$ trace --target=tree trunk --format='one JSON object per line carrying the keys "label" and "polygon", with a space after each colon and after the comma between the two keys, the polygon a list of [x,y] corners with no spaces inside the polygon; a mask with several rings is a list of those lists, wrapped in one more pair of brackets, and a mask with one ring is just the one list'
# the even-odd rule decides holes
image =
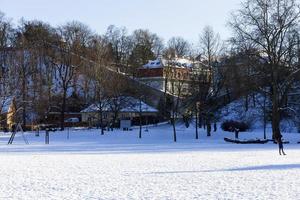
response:
{"label": "tree trunk", "polygon": [[142,136],[142,102],[140,99],[139,106],[139,137],[141,140]]}
{"label": "tree trunk", "polygon": [[22,84],[22,102],[23,100],[22,105],[23,106],[22,113],[22,117],[23,123],[22,121],[23,126],[23,129],[26,130],[26,111],[27,113],[26,104],[26,81],[25,72],[23,72],[24,74],[23,73]]}
{"label": "tree trunk", "polygon": [[142,136],[142,123],[141,116],[140,114],[139,125],[139,137],[141,140]]}
{"label": "tree trunk", "polygon": [[199,123],[198,127],[201,128],[202,128],[203,121],[202,116],[200,111],[198,114]]}
{"label": "tree trunk", "polygon": [[280,113],[279,106],[278,93],[277,88],[275,84],[273,84],[272,95],[272,134],[273,132],[272,138],[277,140],[278,139],[279,139],[281,135],[280,128]]}
{"label": "tree trunk", "polygon": [[196,124],[195,123],[196,135],[196,139],[199,139],[198,130],[198,112],[196,107],[196,112],[195,117],[196,117],[195,122]]}
{"label": "tree trunk", "polygon": [[248,95],[246,95],[245,100],[245,111],[247,112],[249,108],[249,104]]}
{"label": "tree trunk", "polygon": [[253,106],[256,107],[256,105],[255,94],[252,94],[252,96]]}
{"label": "tree trunk", "polygon": [[211,124],[210,120],[207,120],[207,136],[210,137],[211,135]]}
{"label": "tree trunk", "polygon": [[266,96],[264,96],[263,112],[263,121],[264,135],[264,139],[266,139],[266,126],[267,122],[266,113]]}
{"label": "tree trunk", "polygon": [[214,122],[214,132],[218,131],[217,130],[217,124],[218,123]]}
{"label": "tree trunk", "polygon": [[61,119],[60,124],[61,122],[60,127],[61,125],[61,131],[63,131],[65,127],[64,124],[65,115],[66,101],[66,91],[67,93],[66,89],[64,89],[63,94],[62,102],[61,111]]}
{"label": "tree trunk", "polygon": [[116,110],[114,113],[111,125],[110,129],[112,130],[110,131],[113,131],[113,127],[114,127],[117,121],[118,116],[118,112],[120,112]]}
{"label": "tree trunk", "polygon": [[103,112],[101,107],[100,111],[99,115],[100,113],[100,123],[101,131],[101,135],[104,135],[104,131],[103,120]]}
{"label": "tree trunk", "polygon": [[175,117],[174,114],[172,120],[171,118],[172,122],[173,130],[173,134],[174,142],[177,142],[176,127],[175,126]]}

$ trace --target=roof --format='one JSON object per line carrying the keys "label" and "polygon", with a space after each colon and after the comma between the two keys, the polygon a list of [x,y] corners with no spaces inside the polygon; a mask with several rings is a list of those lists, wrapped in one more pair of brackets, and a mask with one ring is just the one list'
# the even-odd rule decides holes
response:
{"label": "roof", "polygon": [[[100,110],[100,104],[93,104],[89,106],[81,111],[79,112],[84,113],[95,112]],[[104,103],[102,103],[102,110],[104,111],[108,111],[110,110],[108,106],[109,105],[105,106]]]}
{"label": "roof", "polygon": [[170,60],[168,60],[159,58],[155,60],[149,60],[147,64],[143,65],[143,68],[162,68],[168,65],[168,64],[174,66],[174,67],[185,68],[191,68],[193,66],[193,62],[191,60],[183,58],[177,58]]}
{"label": "roof", "polygon": [[149,60],[147,64],[143,65],[143,68],[160,68],[164,67],[163,60],[159,59],[155,59],[157,60]]}
{"label": "roof", "polygon": [[154,113],[158,112],[158,110],[149,105],[142,101],[141,102],[137,100],[137,102],[136,102],[132,105],[122,108],[120,112],[140,112],[140,105],[141,107],[141,111],[144,112],[150,112]]}
{"label": "roof", "polygon": [[[158,112],[158,110],[142,101],[139,100],[135,98],[126,96],[122,96],[117,98],[111,99],[106,99],[102,101],[102,111],[106,112],[110,112],[116,109],[119,109],[119,112],[140,112],[140,107],[141,105],[141,111],[149,113],[149,112],[156,113]],[[86,108],[81,111],[81,113],[85,113],[96,112],[100,110],[100,105],[99,103],[97,104],[93,104]],[[119,108],[114,107],[113,101],[116,102],[117,106],[119,106]]]}

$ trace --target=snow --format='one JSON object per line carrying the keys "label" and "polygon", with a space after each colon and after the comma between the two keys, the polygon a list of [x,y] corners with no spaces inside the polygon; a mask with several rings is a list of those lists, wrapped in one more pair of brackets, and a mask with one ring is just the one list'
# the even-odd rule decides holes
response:
{"label": "snow", "polygon": [[134,101],[130,103],[133,104],[122,109],[121,108],[121,112],[140,112],[138,111],[145,112],[158,113],[159,111],[155,108],[149,105],[142,101],[141,102],[137,100]]}
{"label": "snow", "polygon": [[[233,137],[233,133],[226,133],[220,130],[211,137],[206,137],[203,129],[200,130],[200,140],[194,140],[194,129],[192,125],[187,129],[182,125],[177,125],[178,137],[178,143],[172,142],[172,127],[168,124],[148,127],[148,132],[143,131],[143,139],[138,139],[138,128],[125,132],[118,130],[111,132],[106,132],[104,136],[100,136],[100,130],[73,129],[50,134],[50,145],[45,145],[43,131],[38,138],[31,132],[25,133],[30,145],[25,145],[20,134],[18,135],[13,145],[6,145],[10,134],[0,133],[0,199],[298,199],[300,192],[299,186],[300,160],[300,145],[295,143],[300,140],[300,135],[296,133],[284,133],[284,138],[292,143],[285,145],[286,156],[278,156],[277,146],[271,143],[260,145],[239,145],[224,142],[223,137]],[[262,138],[262,131],[258,129],[250,132],[240,134],[241,138]],[[68,131],[71,139],[66,139]]]}
{"label": "snow", "polygon": [[[157,109],[147,104],[143,101],[139,101],[139,100],[130,96],[122,96],[117,99],[117,106],[120,107],[120,112],[146,112],[157,113],[158,111]],[[119,109],[114,107],[115,105],[111,102],[115,100],[113,99],[104,99],[101,104],[102,104],[102,110],[105,111],[112,111],[115,109]],[[100,110],[100,104],[93,104],[81,111],[81,113],[95,112]],[[140,107],[141,105],[141,109]]]}
{"label": "snow", "polygon": [[146,68],[160,68],[164,66],[163,61],[161,59],[157,59],[155,60],[149,60],[149,62],[142,67]]}
{"label": "snow", "polygon": [[245,109],[245,99],[242,98],[232,102],[226,106],[222,108],[220,115],[221,117],[222,115],[222,121],[232,120],[245,122],[249,125],[253,127],[258,127],[263,125],[263,109],[261,105],[263,105],[263,101],[262,97],[258,96],[260,97],[256,97],[256,106],[253,105],[253,101],[250,97],[249,99],[249,103],[247,112]]}
{"label": "snow", "polygon": [[184,68],[189,68],[193,67],[193,62],[191,60],[184,58],[175,58],[169,61],[165,59],[159,58],[155,60],[149,60],[144,66],[143,64],[143,68],[151,68],[149,69],[158,68],[162,68],[167,65],[168,65],[168,63],[177,67]]}
{"label": "snow", "polygon": [[[232,102],[220,109],[219,113],[218,114],[220,117],[220,121],[224,121],[231,120],[246,122],[251,128],[255,128],[262,127],[263,125],[264,97],[260,94],[255,94],[255,106],[253,103],[253,99],[251,94],[249,97],[248,109],[246,112],[245,105],[245,98],[241,98]],[[299,129],[299,120],[292,117],[286,115],[284,119],[282,119],[281,124],[281,130],[284,132],[297,132]],[[267,112],[271,112],[271,103],[267,98],[265,104],[265,110],[266,108]],[[294,112],[293,115],[295,114]]]}

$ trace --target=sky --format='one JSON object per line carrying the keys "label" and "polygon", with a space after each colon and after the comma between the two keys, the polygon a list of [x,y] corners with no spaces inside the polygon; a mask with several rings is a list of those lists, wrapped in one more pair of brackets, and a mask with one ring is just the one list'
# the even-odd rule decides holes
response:
{"label": "sky", "polygon": [[173,36],[181,36],[193,43],[198,41],[199,35],[204,27],[208,25],[212,26],[214,30],[220,34],[222,39],[227,39],[231,34],[230,29],[226,24],[230,17],[231,12],[239,8],[241,0],[0,0],[0,11],[4,12],[8,18],[11,18],[15,25],[22,17],[26,20],[41,20],[49,23],[54,26],[58,26],[70,21],[76,20],[88,25],[94,31],[100,34],[104,33],[109,25],[124,26],[128,29],[129,33],[134,30],[139,28],[148,29],[152,32],[156,33],[166,41]]}

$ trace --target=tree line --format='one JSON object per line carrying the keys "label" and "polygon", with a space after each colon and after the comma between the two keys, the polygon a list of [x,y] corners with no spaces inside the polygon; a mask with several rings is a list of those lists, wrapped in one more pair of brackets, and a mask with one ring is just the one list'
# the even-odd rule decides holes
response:
{"label": "tree line", "polygon": [[[252,102],[263,111],[265,124],[271,121],[274,139],[281,137],[280,122],[285,117],[291,117],[297,120],[300,109],[298,99],[300,93],[299,88],[300,24],[300,12],[299,3],[295,0],[244,0],[238,10],[234,11],[228,23],[233,33],[230,39],[226,41],[221,40],[219,34],[215,33],[210,26],[205,27],[199,35],[199,45],[194,46],[182,37],[173,37],[166,42],[156,34],[144,29],[138,29],[129,34],[125,27],[109,26],[104,34],[100,35],[94,32],[85,24],[75,21],[56,27],[41,21],[29,21],[21,20],[17,27],[13,26],[3,13],[0,14],[0,89],[1,103],[5,104],[5,99],[16,96],[21,107],[20,116],[24,125],[29,121],[41,121],[50,110],[58,110],[61,114],[61,128],[64,129],[64,116],[67,111],[77,111],[92,103],[97,103],[101,112],[106,99],[116,99],[109,104],[117,108],[117,99],[130,89],[127,83],[126,79],[118,78],[122,74],[133,79],[137,76],[137,68],[158,57],[162,57],[169,60],[179,57],[185,57],[194,61],[200,61],[210,70],[211,74],[209,81],[203,82],[203,73],[192,73],[189,90],[189,95],[181,98],[180,103],[173,99],[163,105],[171,111],[169,116],[175,125],[178,113],[196,116],[198,125],[205,123],[207,130],[211,129],[211,123],[216,120],[216,112],[220,107],[220,97],[225,98],[229,102],[238,98],[245,98],[245,111]],[[172,86],[174,91],[180,91],[182,85],[174,82]],[[176,131],[174,125],[174,136],[176,141]],[[199,131],[196,129],[196,139]],[[119,74],[114,77],[110,74]]]}

